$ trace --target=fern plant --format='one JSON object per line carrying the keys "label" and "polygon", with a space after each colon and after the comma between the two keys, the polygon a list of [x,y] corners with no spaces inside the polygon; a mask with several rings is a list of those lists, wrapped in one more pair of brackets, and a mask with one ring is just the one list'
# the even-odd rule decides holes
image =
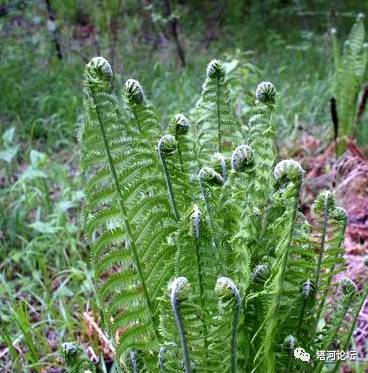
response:
{"label": "fern plant", "polygon": [[[122,86],[121,100],[114,94],[112,68],[103,57],[95,57],[87,64],[84,79],[85,101],[85,121],[80,132],[82,178],[85,186],[83,221],[87,238],[91,246],[91,265],[105,331],[116,350],[116,362],[124,372],[320,372],[324,365],[314,357],[319,348],[330,348],[336,339],[343,340],[345,349],[349,347],[356,319],[351,326],[347,322],[350,314],[358,315],[367,290],[357,291],[350,280],[344,280],[340,286],[333,283],[333,275],[343,270],[342,245],[346,223],[346,213],[335,205],[333,195],[327,191],[320,194],[313,207],[313,222],[309,224],[298,208],[299,195],[304,172],[298,161],[286,160],[277,163],[273,145],[275,131],[272,116],[276,100],[276,90],[270,82],[261,83],[257,88],[254,113],[245,129],[236,121],[228,93],[229,87],[221,61],[212,61],[207,68],[207,78],[193,116],[194,124],[181,114],[174,115],[166,134],[159,125],[153,106],[148,101],[140,84],[131,78]],[[343,293],[337,312],[332,312],[334,306],[326,298],[337,286],[342,287]],[[300,346],[312,355],[309,362],[294,360],[293,349]],[[325,328],[320,327],[326,315]]]}
{"label": "fern plant", "polygon": [[365,15],[361,12],[357,18],[346,41],[345,42],[341,51],[336,36],[336,29],[332,29],[331,33],[333,45],[335,72],[333,88],[333,94],[336,101],[333,101],[332,110],[334,120],[336,126],[335,135],[340,136],[340,143],[338,149],[340,155],[345,149],[347,139],[357,135],[357,115],[359,103],[359,95],[362,90],[367,68],[368,56],[368,44],[366,41],[364,21]]}

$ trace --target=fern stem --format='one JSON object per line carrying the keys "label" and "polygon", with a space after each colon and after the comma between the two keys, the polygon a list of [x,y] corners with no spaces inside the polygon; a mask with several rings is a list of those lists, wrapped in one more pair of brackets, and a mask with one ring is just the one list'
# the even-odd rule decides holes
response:
{"label": "fern stem", "polygon": [[217,241],[215,237],[215,232],[213,222],[213,217],[211,211],[208,194],[206,190],[206,187],[202,181],[200,179],[200,187],[201,191],[204,201],[206,209],[207,214],[207,218],[209,225],[212,237],[212,245],[216,252],[218,252],[218,245]]}
{"label": "fern stem", "polygon": [[202,272],[201,259],[199,249],[199,237],[196,233],[195,235],[195,249],[196,253],[197,269],[198,278],[200,294],[201,303],[202,307],[204,304],[203,295],[204,291],[203,286],[203,281]]}
{"label": "fern stem", "polygon": [[171,304],[175,319],[179,334],[181,343],[184,361],[184,368],[186,373],[190,373],[192,372],[189,352],[186,339],[184,324],[180,312],[180,306],[179,308],[180,300],[178,299],[178,295],[184,286],[188,285],[187,279],[183,277],[178,277],[174,282],[172,286],[171,295]]}
{"label": "fern stem", "polygon": [[150,316],[150,318],[155,335],[156,338],[159,339],[159,334],[156,328],[156,324],[154,321],[154,313],[152,304],[150,299],[140,263],[136,246],[135,242],[129,222],[127,218],[127,211],[125,206],[123,197],[120,185],[116,171],[111,154],[106,134],[105,128],[103,124],[102,118],[99,110],[95,94],[93,89],[91,87],[91,93],[95,106],[100,129],[107,158],[109,166],[111,171],[116,192],[118,194],[119,208],[120,208],[125,229],[130,242],[130,246],[132,250],[134,261],[135,266],[143,289],[144,296],[146,301]]}
{"label": "fern stem", "polygon": [[138,129],[141,134],[143,133],[142,130],[139,119],[138,118],[135,112],[135,110],[132,110],[134,116]]}
{"label": "fern stem", "polygon": [[[196,205],[194,212],[194,217],[195,239],[195,246],[197,266],[198,282],[199,284],[200,298],[201,310],[205,310],[204,290],[203,283],[202,269],[201,258],[199,248],[200,226],[200,215],[198,207]],[[207,335],[208,335],[206,322],[202,322],[203,327],[204,341],[204,345],[206,357],[208,356],[208,346]]]}
{"label": "fern stem", "polygon": [[238,327],[240,315],[241,306],[242,302],[239,292],[238,290],[235,295],[236,297],[236,303],[234,307],[233,314],[233,318],[231,336],[231,367],[230,372],[232,373],[236,373],[237,371],[237,345]]}
{"label": "fern stem", "polygon": [[166,351],[165,347],[162,346],[159,350],[158,357],[158,366],[159,370],[161,373],[165,372],[164,363],[164,355]]}
{"label": "fern stem", "polygon": [[296,337],[298,340],[300,335],[301,329],[301,328],[304,316],[306,305],[307,300],[305,299],[303,299],[303,303],[299,318],[297,330]]}
{"label": "fern stem", "polygon": [[132,373],[138,373],[137,361],[136,356],[136,352],[134,351],[130,351],[129,355],[132,368]]}
{"label": "fern stem", "polygon": [[329,199],[325,198],[324,203],[324,213],[321,242],[318,263],[316,273],[316,293],[318,293],[319,287],[319,283],[320,273],[323,255],[325,247],[327,228],[327,226],[329,217],[328,208],[329,208],[328,204],[328,200]]}
{"label": "fern stem", "polygon": [[179,161],[180,161],[181,170],[184,174],[184,167],[182,157],[180,146],[180,142],[178,140],[178,146],[177,148]]}
{"label": "fern stem", "polygon": [[220,154],[222,149],[221,146],[222,141],[221,130],[221,123],[220,104],[220,77],[217,76],[217,121],[218,139],[218,151]]}
{"label": "fern stem", "polygon": [[[174,356],[175,353],[177,349],[176,343],[170,342],[163,345],[165,346],[160,347],[158,355],[158,364],[159,372],[161,373],[169,371],[171,371],[170,368],[170,361],[172,362],[173,358],[175,359],[175,363],[179,363],[176,360],[176,356]],[[167,362],[169,365],[168,369],[164,368]],[[172,350],[170,354],[170,349]]]}
{"label": "fern stem", "polygon": [[160,147],[161,145],[161,141],[160,139],[158,146],[158,152],[161,165],[168,193],[170,205],[171,205],[172,211],[177,221],[178,220],[180,219],[180,216],[178,211],[174,194],[171,181],[170,176],[165,158],[161,151]]}

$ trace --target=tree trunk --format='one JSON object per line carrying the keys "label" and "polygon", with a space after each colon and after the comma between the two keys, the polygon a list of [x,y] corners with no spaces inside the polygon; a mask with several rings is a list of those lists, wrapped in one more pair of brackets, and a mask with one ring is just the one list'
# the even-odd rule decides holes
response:
{"label": "tree trunk", "polygon": [[53,41],[58,59],[61,60],[63,59],[63,56],[57,28],[56,23],[56,16],[51,4],[51,0],[45,0],[48,16],[49,21],[52,26],[52,29],[50,30],[52,34]]}

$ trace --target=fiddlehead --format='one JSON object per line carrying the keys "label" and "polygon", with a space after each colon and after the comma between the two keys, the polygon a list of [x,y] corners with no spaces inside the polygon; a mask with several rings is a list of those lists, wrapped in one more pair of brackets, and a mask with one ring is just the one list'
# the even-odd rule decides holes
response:
{"label": "fiddlehead", "polygon": [[113,73],[112,69],[110,65],[106,59],[102,57],[93,57],[86,66],[84,84],[90,88],[106,90],[104,89],[110,89],[111,84],[113,79]]}
{"label": "fiddlehead", "polygon": [[317,290],[318,292],[319,284],[320,274],[323,255],[324,255],[328,224],[329,216],[331,210],[335,207],[333,198],[331,192],[327,191],[320,194],[317,199],[313,208],[315,215],[322,214],[322,229],[321,240],[319,249],[319,253],[318,262],[316,270],[316,282]]}
{"label": "fiddlehead", "polygon": [[[314,303],[315,297],[315,290],[316,292],[315,286],[311,280],[307,279],[301,286],[300,292],[301,298],[301,307],[298,306],[297,311],[300,308],[298,319],[297,321],[296,334],[295,338],[291,336],[288,336],[292,338],[289,340],[290,344],[294,346],[293,349],[296,347],[296,341],[301,340],[302,324],[308,322],[308,319],[305,318],[305,314],[307,309],[312,307]],[[294,371],[294,366],[293,351],[289,350],[287,354],[288,358],[287,359],[287,373],[290,371]]]}
{"label": "fiddlehead", "polygon": [[276,90],[272,83],[268,82],[262,82],[257,86],[256,93],[256,98],[259,102],[268,106],[274,106],[275,102]]}
{"label": "fiddlehead", "polygon": [[247,171],[254,161],[254,157],[252,149],[249,146],[245,145],[241,145],[236,148],[232,154],[231,159],[231,166],[234,171],[239,172],[243,172]]}
{"label": "fiddlehead", "polygon": [[198,177],[199,175],[199,180],[202,186],[208,185],[213,186],[219,186],[223,185],[224,181],[221,175],[219,174],[209,167],[203,167],[200,171]]}
{"label": "fiddlehead", "polygon": [[172,343],[168,342],[170,343],[167,343],[159,349],[158,358],[158,366],[160,373],[168,372],[172,372],[175,373],[179,371],[180,367],[178,352],[178,348],[176,344],[171,342]]}
{"label": "fiddlehead", "polygon": [[144,103],[145,99],[143,88],[139,82],[133,79],[128,79],[124,84],[127,96],[128,101],[131,107],[135,105],[140,105]]}
{"label": "fiddlehead", "polygon": [[308,301],[313,301],[315,296],[316,291],[316,287],[310,279],[307,279],[302,285],[301,289],[301,293],[303,301],[301,312],[299,318],[296,336],[297,340],[298,339],[300,335],[301,327],[303,321],[305,309],[306,305]]}
{"label": "fiddlehead", "polygon": [[291,159],[290,160],[286,160],[279,162],[276,166],[274,170],[274,175],[276,182],[282,185],[287,184],[292,181],[296,186],[300,186],[305,172],[299,163]]}
{"label": "fiddlehead", "polygon": [[262,211],[268,200],[272,183],[272,170],[275,161],[274,144],[274,135],[275,131],[271,116],[275,99],[276,91],[273,85],[268,82],[263,82],[258,85],[256,92],[256,97],[259,103],[255,110],[257,112],[249,119],[249,128],[248,143],[255,153],[256,175],[254,182],[254,186],[256,190],[253,197],[255,201],[255,206]]}
{"label": "fiddlehead", "polygon": [[215,153],[211,156],[210,161],[210,167],[214,169],[217,173],[221,175],[225,182],[227,180],[228,174],[228,167],[226,158],[220,153]]}
{"label": "fiddlehead", "polygon": [[289,336],[286,336],[283,342],[283,346],[285,350],[288,357],[288,360],[286,368],[286,372],[289,372],[292,364],[293,354],[298,342],[297,338],[292,335],[287,335]]}
{"label": "fiddlehead", "polygon": [[[216,298],[214,294],[214,287],[218,273],[218,257],[211,248],[212,236],[204,211],[202,212],[196,204],[191,210],[184,214],[182,219],[178,222],[178,229],[174,239],[177,250],[175,268],[176,276],[184,276],[191,285],[190,297],[180,302],[180,315],[184,325],[187,344],[191,359],[199,371],[206,372],[210,370],[209,365],[212,361],[208,357],[212,350],[211,332],[212,316],[216,309]],[[165,341],[172,341],[180,346],[176,324],[176,320],[171,316],[170,307],[166,298],[161,302],[160,331]]]}
{"label": "fiddlehead", "polygon": [[[204,277],[206,274],[201,261],[205,260],[204,255],[201,255],[200,248],[200,243],[201,233],[204,234],[204,229],[202,229],[203,224],[202,219],[202,215],[197,205],[194,205],[192,212],[190,216],[191,224],[191,230],[194,237],[195,245],[195,252],[197,267],[197,279],[199,287],[199,296],[200,304],[203,311],[207,305],[206,306],[205,290],[206,282],[205,284]],[[207,338],[208,332],[205,320],[202,324],[203,328],[204,343],[204,347],[207,351],[208,347],[208,343]]]}
{"label": "fiddlehead", "polygon": [[147,102],[144,92],[143,88],[140,83],[136,80],[132,79],[128,79],[124,85],[123,99],[126,101],[132,115],[132,118],[136,127],[141,135],[147,136],[148,140],[153,141],[160,135],[160,131],[157,118],[153,108],[151,104]]}
{"label": "fiddlehead", "polygon": [[224,79],[225,75],[225,71],[222,64],[219,60],[212,60],[207,67],[207,78],[210,80],[215,80],[217,85],[216,103],[217,125],[217,133],[218,139],[217,143],[218,147],[218,152],[221,153],[222,149],[222,122],[220,106],[220,81]]}
{"label": "fiddlehead", "polygon": [[169,124],[169,132],[174,136],[177,143],[177,150],[182,172],[189,171],[191,166],[190,162],[189,147],[189,141],[186,136],[189,130],[189,122],[187,118],[182,114],[176,114]]}
{"label": "fiddlehead", "polygon": [[132,373],[138,373],[138,369],[137,354],[136,352],[132,350],[132,351],[129,352],[129,360]]}
{"label": "fiddlehead", "polygon": [[67,373],[75,373],[88,372],[93,373],[97,371],[94,365],[88,358],[85,354],[81,347],[78,346],[73,343],[62,343],[62,355],[65,363],[67,367]]}
{"label": "fiddlehead", "polygon": [[[251,209],[251,181],[254,175],[254,154],[252,149],[247,145],[240,145],[233,152],[231,158],[231,165],[232,169],[229,178],[228,182],[225,186],[222,198],[231,201],[224,205],[224,210],[230,214],[236,212],[236,208],[241,208],[239,212],[240,219],[235,222],[232,234],[229,238],[234,256],[233,264],[236,280],[240,285],[243,293],[248,286],[250,279],[250,266],[251,256],[250,243],[254,238],[254,227],[251,221],[252,217],[250,213]],[[227,225],[231,226],[231,216],[229,216],[228,221],[225,220]],[[230,193],[227,193],[227,188],[230,188]],[[241,206],[231,206],[238,204]],[[225,218],[228,215],[224,214]]]}
{"label": "fiddlehead", "polygon": [[247,197],[243,199],[242,206],[243,213],[241,217],[242,225],[241,229],[247,246],[250,251],[258,256],[255,260],[255,263],[259,261],[261,257],[267,253],[267,238],[264,234],[267,218],[269,202],[272,192],[273,177],[272,172],[275,160],[274,147],[274,136],[275,130],[271,119],[272,105],[274,101],[274,88],[267,87],[269,83],[265,84],[261,83],[257,89],[257,97],[263,102],[267,101],[267,105],[257,100],[258,104],[255,109],[255,113],[249,120],[248,143],[253,152],[253,160],[254,166],[252,178],[250,177]]}
{"label": "fiddlehead", "polygon": [[254,269],[252,275],[252,281],[255,283],[259,284],[263,284],[266,282],[270,275],[270,269],[268,265],[266,264],[258,264]]}

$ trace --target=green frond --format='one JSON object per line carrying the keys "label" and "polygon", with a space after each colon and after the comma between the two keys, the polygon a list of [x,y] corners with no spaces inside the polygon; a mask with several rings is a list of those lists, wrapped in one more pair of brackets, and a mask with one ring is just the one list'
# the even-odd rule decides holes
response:
{"label": "green frond", "polygon": [[[150,351],[158,348],[157,312],[158,306],[157,294],[163,283],[168,281],[172,272],[170,266],[173,262],[167,257],[167,253],[174,255],[173,251],[167,250],[167,235],[161,235],[161,231],[169,234],[175,231],[175,224],[166,195],[164,180],[160,175],[160,164],[159,157],[153,145],[161,133],[151,107],[147,105],[143,94],[135,84],[126,84],[127,96],[131,113],[124,116],[116,98],[111,94],[109,85],[104,81],[99,85],[100,72],[93,62],[86,67],[86,94],[87,118],[82,130],[81,143],[82,149],[81,162],[85,183],[86,202],[84,208],[85,231],[91,243],[91,262],[99,303],[109,324],[109,333],[113,343],[115,334],[120,330],[124,330],[123,337],[116,341],[118,358],[126,356],[129,351],[139,349],[145,351]],[[155,265],[161,256],[166,258],[159,269]],[[90,76],[95,77],[92,82]]]}
{"label": "green frond", "polygon": [[210,360],[211,362],[216,364],[217,368],[213,367],[213,369],[218,369],[224,372],[229,372],[233,373],[238,372],[238,359],[237,355],[238,347],[238,330],[242,299],[239,290],[233,281],[226,277],[219,277],[217,280],[215,290],[219,298],[219,313],[214,317],[213,327],[211,331],[212,335],[212,345],[210,349],[213,355]]}
{"label": "green frond", "polygon": [[[356,130],[356,119],[359,93],[362,88],[363,81],[366,70],[368,58],[368,51],[365,42],[364,14],[359,14],[355,23],[352,28],[348,38],[345,42],[341,56],[335,51],[335,65],[338,65],[335,74],[333,91],[337,101],[337,110],[339,122],[339,136],[344,137],[349,137],[353,135]],[[333,41],[336,49],[336,39],[334,35]],[[344,150],[343,146],[340,150]]]}
{"label": "green frond", "polygon": [[217,60],[212,60],[207,67],[207,77],[202,89],[201,97],[197,104],[195,112],[195,124],[197,128],[197,134],[194,135],[197,140],[197,156],[202,162],[211,154],[217,152],[226,154],[235,147],[242,139],[240,124],[236,119],[230,101],[230,97],[229,84],[224,77],[226,73],[221,61]]}
{"label": "green frond", "polygon": [[[333,276],[338,272],[342,272],[343,256],[344,252],[342,246],[347,220],[346,213],[341,209],[335,206],[335,201],[333,195],[328,191],[324,191],[319,194],[313,206],[312,210],[314,222],[311,238],[312,250],[318,254],[314,278],[318,292],[327,295],[328,287],[330,286]],[[322,310],[326,296],[322,296],[320,302],[320,306],[319,315],[323,312]]]}
{"label": "green frond", "polygon": [[277,182],[283,182],[285,177],[286,183],[285,187],[278,192],[284,208],[284,212],[274,223],[277,227],[280,233],[275,250],[275,258],[271,268],[271,275],[265,285],[269,295],[265,296],[268,304],[268,310],[263,323],[256,334],[262,333],[262,342],[254,360],[255,366],[261,366],[268,372],[276,372],[276,353],[274,343],[280,320],[283,316],[281,309],[287,288],[285,284],[290,256],[290,250],[295,226],[299,196],[303,174],[303,170],[297,162],[290,160],[285,160],[276,165],[274,172],[275,178]]}
{"label": "green frond", "polygon": [[67,373],[93,373],[97,371],[93,363],[88,358],[81,347],[78,346],[73,343],[63,343],[62,348],[62,355],[64,360],[67,367]]}

